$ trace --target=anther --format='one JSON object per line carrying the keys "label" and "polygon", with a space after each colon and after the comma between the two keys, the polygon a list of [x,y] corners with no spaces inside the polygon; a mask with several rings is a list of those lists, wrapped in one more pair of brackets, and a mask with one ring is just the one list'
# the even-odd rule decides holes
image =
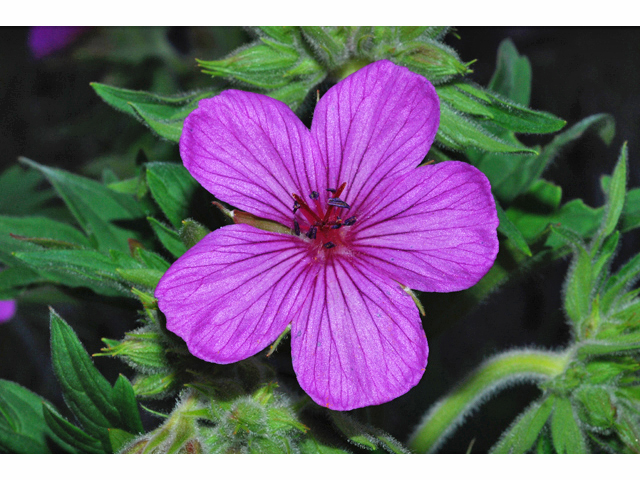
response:
{"label": "anther", "polygon": [[311,239],[315,239],[316,238],[317,228],[316,226],[312,226],[307,233],[307,237]]}
{"label": "anther", "polygon": [[336,245],[332,242],[328,242],[324,244],[323,247],[328,249],[336,247],[334,246]]}
{"label": "anther", "polygon": [[296,236],[299,236],[300,234],[301,233],[299,224],[297,220],[295,219],[293,220],[294,226],[294,231]]}
{"label": "anther", "polygon": [[344,226],[350,226],[356,223],[357,218],[356,216],[352,216],[345,220],[343,223]]}
{"label": "anther", "polygon": [[349,209],[351,208],[347,203],[342,200],[338,198],[331,198],[327,200],[328,205],[341,208],[345,208]]}
{"label": "anther", "polygon": [[312,191],[309,196],[310,198],[314,200],[318,198],[319,197],[319,193],[316,191]]}
{"label": "anther", "polygon": [[298,211],[297,210],[301,208],[301,205],[296,201],[295,200],[293,207],[293,212],[294,214]]}
{"label": "anther", "polygon": [[333,193],[337,192],[336,191],[336,189],[332,188],[327,188],[326,191]]}

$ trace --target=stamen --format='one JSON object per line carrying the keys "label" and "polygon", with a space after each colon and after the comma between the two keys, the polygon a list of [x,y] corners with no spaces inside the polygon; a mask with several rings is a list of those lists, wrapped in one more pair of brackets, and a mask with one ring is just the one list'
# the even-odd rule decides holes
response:
{"label": "stamen", "polygon": [[314,239],[316,238],[317,228],[316,226],[312,226],[306,234],[309,239]]}
{"label": "stamen", "polygon": [[336,247],[334,246],[336,245],[332,242],[328,242],[324,244],[323,247],[328,249]]}
{"label": "stamen", "polygon": [[299,206],[299,207],[307,218],[311,224],[322,221],[319,216],[310,208],[304,200],[294,193],[292,193],[293,198]]}
{"label": "stamen", "polygon": [[344,226],[350,226],[356,223],[357,218],[356,216],[352,216],[345,220],[343,223]]}
{"label": "stamen", "polygon": [[318,198],[319,197],[319,193],[316,191],[312,191],[309,196],[310,198],[314,200]]}
{"label": "stamen", "polygon": [[300,229],[300,227],[298,221],[294,218],[293,222],[294,224],[294,231],[296,236],[299,236],[301,232]]}
{"label": "stamen", "polygon": [[342,200],[338,198],[330,198],[327,203],[331,206],[350,209],[351,208],[347,203]]}
{"label": "stamen", "polygon": [[337,192],[336,191],[336,189],[332,188],[327,188],[326,191],[333,193]]}
{"label": "stamen", "polygon": [[297,201],[294,201],[293,211],[294,215],[296,213],[298,209],[300,209],[301,206],[300,205]]}

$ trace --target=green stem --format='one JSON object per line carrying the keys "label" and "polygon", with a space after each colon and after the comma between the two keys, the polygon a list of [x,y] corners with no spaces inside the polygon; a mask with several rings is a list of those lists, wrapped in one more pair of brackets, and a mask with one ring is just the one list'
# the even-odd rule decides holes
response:
{"label": "green stem", "polygon": [[474,371],[457,387],[432,407],[427,413],[409,441],[409,447],[413,452],[424,453],[435,451],[452,432],[460,425],[467,414],[487,399],[489,395],[517,381],[524,381],[540,382],[558,375],[563,371],[568,363],[569,356],[567,352],[557,353],[529,350],[517,350],[501,354],[485,362]]}

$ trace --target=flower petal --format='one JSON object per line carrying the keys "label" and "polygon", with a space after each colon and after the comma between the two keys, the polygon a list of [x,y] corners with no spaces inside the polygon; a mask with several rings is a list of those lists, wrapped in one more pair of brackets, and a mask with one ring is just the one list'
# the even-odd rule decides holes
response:
{"label": "flower petal", "polygon": [[260,351],[273,342],[297,314],[310,290],[308,285],[316,268],[308,263],[305,243],[294,236],[263,231],[247,225],[231,225],[212,232],[175,262],[161,279],[155,292],[161,310],[167,318],[167,328],[184,339],[191,353],[201,359],[217,363],[230,363],[244,359]]}
{"label": "flower petal", "polygon": [[386,60],[382,60],[366,66],[337,84],[322,97],[315,110],[311,131],[326,163],[326,184],[334,188],[346,181],[347,185],[343,198],[352,208],[372,201],[392,177],[405,173],[418,165],[425,157],[435,137],[440,117],[439,99],[433,86],[425,78]]}
{"label": "flower petal", "polygon": [[379,276],[372,270],[337,257],[332,257],[313,280],[310,295],[301,313],[292,323],[292,348],[293,364],[299,383],[316,403],[335,410],[347,410],[387,402],[405,393],[421,379],[427,363],[428,351],[427,342],[415,304],[397,283]]}
{"label": "flower petal", "polygon": [[352,245],[361,255],[361,259],[404,285],[421,291],[448,292],[466,289],[478,282],[493,265],[498,251],[497,227],[499,223],[489,181],[478,169],[463,162],[449,161],[434,165],[423,166],[405,175],[379,200],[375,210],[359,218],[359,223],[353,226],[355,239]]}
{"label": "flower petal", "polygon": [[219,199],[255,215],[292,227],[292,210],[293,202],[292,193],[305,196],[313,191],[324,191],[324,176],[318,181],[317,169],[321,169],[318,151],[307,128],[285,104],[263,95],[235,90],[227,90],[213,98],[201,100],[198,107],[186,118],[180,142],[180,153],[186,168],[200,184]]}

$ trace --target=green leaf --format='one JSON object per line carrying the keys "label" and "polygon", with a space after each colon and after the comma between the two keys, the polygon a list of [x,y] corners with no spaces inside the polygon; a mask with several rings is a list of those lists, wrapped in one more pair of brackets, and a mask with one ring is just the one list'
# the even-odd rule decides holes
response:
{"label": "green leaf", "polygon": [[553,133],[564,127],[565,121],[547,112],[535,111],[511,101],[479,86],[470,83],[458,82],[452,85],[469,98],[467,99],[484,105],[488,113],[491,123],[513,132],[526,133]]}
{"label": "green leaf", "polygon": [[13,252],[26,251],[40,251],[43,249],[32,243],[26,242],[10,235],[38,238],[64,242],[73,246],[86,247],[90,246],[89,240],[80,232],[71,226],[48,218],[35,216],[33,217],[16,217],[0,216],[0,261],[5,264],[15,264],[16,262],[12,255]]}
{"label": "green leaf", "polygon": [[614,355],[629,351],[640,350],[640,333],[631,333],[617,336],[611,339],[604,341],[592,341],[581,344],[577,350],[577,354],[582,358],[587,356],[608,355]]}
{"label": "green leaf", "polygon": [[109,428],[109,437],[112,450],[115,453],[119,453],[125,446],[133,441],[136,437],[135,435],[123,430],[115,428]]}
{"label": "green leaf", "polygon": [[42,409],[45,421],[51,430],[58,437],[59,441],[66,450],[72,453],[109,453],[103,447],[101,441],[89,435],[65,419],[56,411],[48,405],[44,404]]}
{"label": "green leaf", "polygon": [[300,453],[305,454],[348,454],[349,452],[339,448],[324,445],[320,443],[314,438],[309,436],[302,441],[299,445]]}
{"label": "green leaf", "polygon": [[567,276],[564,294],[564,305],[567,315],[575,324],[579,324],[589,316],[591,309],[591,295],[593,287],[593,269],[591,256],[584,246],[581,238],[571,231],[560,227],[553,227],[553,231],[562,236],[567,243],[571,246],[575,253],[572,265]]}
{"label": "green leaf", "polygon": [[614,301],[627,291],[634,281],[640,274],[640,252],[633,257],[614,275],[609,278],[604,288],[601,303],[602,310],[607,313],[614,302]]}
{"label": "green leaf", "polygon": [[15,383],[0,378],[0,452],[11,453],[51,453],[47,443],[47,437],[51,437],[52,433],[45,421],[42,412],[43,405],[49,405],[42,398],[25,388]]}
{"label": "green leaf", "polygon": [[530,190],[545,170],[564,148],[590,130],[596,131],[607,144],[611,141],[616,127],[612,116],[604,114],[598,114],[586,118],[579,122],[560,134],[556,135],[552,141],[540,150],[540,155],[535,157],[529,156],[482,154],[475,152],[468,152],[471,162],[487,175],[491,183],[494,195],[503,202],[511,203],[516,197]]}
{"label": "green leaf", "polygon": [[441,102],[441,113],[440,126],[437,133],[436,140],[446,147],[453,150],[462,150],[472,148],[491,152],[510,153],[530,153],[537,154],[536,151],[499,138],[483,129],[475,120],[463,116],[459,113],[450,105],[445,102]]}
{"label": "green leaf", "polygon": [[213,90],[169,96],[158,95],[153,93],[114,87],[98,83],[92,83],[91,85],[99,96],[112,107],[129,114],[146,125],[156,133],[162,137],[175,142],[179,141],[184,120],[198,105],[199,100],[215,96],[218,92]]}
{"label": "green leaf", "polygon": [[173,256],[177,258],[184,254],[187,249],[181,239],[177,231],[171,229],[154,218],[148,216],[147,218],[154,232],[162,244]]}
{"label": "green leaf", "polygon": [[110,443],[108,435],[108,428],[120,425],[120,415],[112,400],[112,389],[109,383],[96,368],[77,337],[71,327],[51,308],[51,350],[53,369],[60,385],[67,405],[91,436],[100,439],[105,450],[110,451]]}
{"label": "green leaf", "polygon": [[617,225],[623,210],[625,201],[627,168],[627,146],[625,142],[622,148],[617,164],[614,170],[607,194],[607,205],[603,220],[602,229],[596,241],[595,246],[604,238],[611,234]]}
{"label": "green leaf", "polygon": [[[112,398],[113,404],[120,414],[121,420],[120,426],[128,432],[136,434],[140,434],[144,432],[133,387],[126,377],[120,374],[113,387],[112,392]],[[111,431],[110,436],[111,439]]]}
{"label": "green leaf", "polygon": [[578,454],[589,453],[585,441],[583,434],[575,416],[571,402],[566,398],[562,397],[558,397],[555,402],[554,410],[551,421],[551,432],[554,447],[557,453],[566,454]]}
{"label": "green leaf", "polygon": [[170,267],[170,264],[159,255],[153,252],[143,249],[139,249],[139,254],[143,263],[149,268],[164,272]]}
{"label": "green leaf", "polygon": [[161,397],[171,391],[176,385],[176,377],[175,373],[156,373],[158,374],[146,375],[141,375],[135,378],[133,386],[136,396],[141,397],[151,397],[149,398]]}
{"label": "green leaf", "polygon": [[542,402],[536,402],[531,405],[517,418],[503,435],[498,443],[492,448],[491,453],[501,454],[512,453],[525,453],[531,449],[538,438],[542,429],[546,423],[553,409],[554,401],[554,396],[549,396]]}
{"label": "green leaf", "polygon": [[96,181],[61,170],[40,165],[23,157],[22,162],[42,172],[54,187],[87,235],[92,239],[97,250],[106,251],[111,248],[122,250],[128,250],[128,238],[134,238],[139,239],[139,234],[135,231],[118,226],[113,222],[139,219],[146,215],[134,197],[116,192]]}
{"label": "green leaf", "polygon": [[0,271],[0,299],[9,299],[14,298],[18,295],[21,288],[43,280],[39,273],[26,267],[10,267]]}
{"label": "green leaf", "polygon": [[37,271],[46,279],[72,287],[89,287],[98,294],[112,296],[131,296],[130,292],[122,284],[121,278],[118,274],[117,270],[120,265],[109,257],[98,252],[90,250],[45,250],[30,252],[17,252],[15,256]]}
{"label": "green leaf", "polygon": [[[26,170],[17,164],[4,171],[0,177],[0,214],[5,215],[13,215],[20,216],[38,214],[43,215],[46,209],[45,205],[56,196],[52,189],[40,189],[38,188],[44,179],[40,173],[32,170]],[[20,201],[16,201],[19,197]]]}
{"label": "green leaf", "polygon": [[154,198],[167,218],[175,228],[179,228],[183,219],[187,217],[192,196],[198,186],[197,182],[182,165],[169,163],[154,162],[146,165],[147,171],[147,179],[148,185]]}
{"label": "green leaf", "polygon": [[496,69],[488,85],[489,90],[497,92],[521,105],[528,106],[530,101],[531,87],[531,66],[527,57],[519,54],[514,44],[509,38],[501,42],[498,48]]}
{"label": "green leaf", "polygon": [[528,256],[532,256],[532,253],[527,243],[522,234],[512,222],[508,218],[504,211],[496,200],[496,205],[499,221],[498,231],[504,235],[510,240],[512,241],[516,248]]}

